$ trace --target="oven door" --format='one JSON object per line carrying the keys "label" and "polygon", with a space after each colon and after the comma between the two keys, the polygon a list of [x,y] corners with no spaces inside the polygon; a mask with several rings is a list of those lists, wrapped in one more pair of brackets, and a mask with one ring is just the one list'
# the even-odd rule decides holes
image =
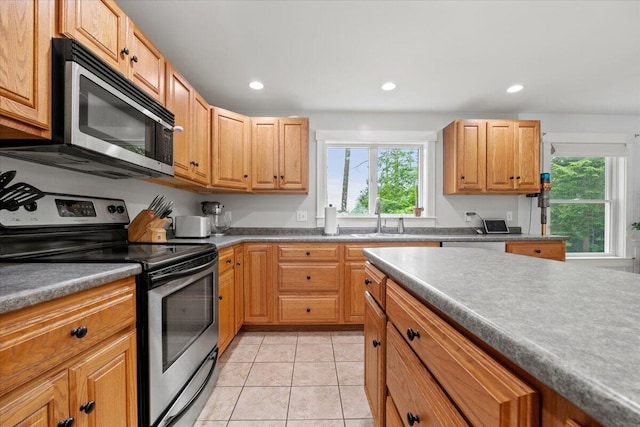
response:
{"label": "oven door", "polygon": [[217,285],[217,275],[218,263],[217,258],[207,264],[185,271],[178,270],[153,278],[151,284],[152,288],[148,292],[148,337],[149,413],[152,424],[170,407],[198,370],[210,356],[218,341]]}

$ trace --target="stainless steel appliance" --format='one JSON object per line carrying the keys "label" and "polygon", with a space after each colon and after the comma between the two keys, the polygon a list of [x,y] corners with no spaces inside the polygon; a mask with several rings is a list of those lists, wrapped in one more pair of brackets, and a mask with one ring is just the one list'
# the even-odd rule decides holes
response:
{"label": "stainless steel appliance", "polygon": [[211,234],[218,235],[222,235],[230,228],[231,222],[231,212],[223,212],[224,205],[216,201],[210,202],[201,202],[202,206],[202,212],[210,217]]}
{"label": "stainless steel appliance", "polygon": [[71,39],[60,38],[52,40],[52,141],[18,140],[3,141],[0,154],[25,160],[110,178],[173,176],[173,143],[174,115],[76,41]]}
{"label": "stainless steel appliance", "polygon": [[201,216],[176,216],[174,219],[174,227],[175,237],[180,238],[204,238],[210,236],[211,232],[210,218]]}
{"label": "stainless steel appliance", "polygon": [[217,296],[218,292],[218,252],[214,244],[133,244],[126,241],[129,216],[123,200],[49,193],[40,199],[15,211],[0,210],[0,262],[74,262],[139,263],[144,271],[136,278],[139,426],[191,426],[204,405],[214,387],[217,376],[218,330]]}

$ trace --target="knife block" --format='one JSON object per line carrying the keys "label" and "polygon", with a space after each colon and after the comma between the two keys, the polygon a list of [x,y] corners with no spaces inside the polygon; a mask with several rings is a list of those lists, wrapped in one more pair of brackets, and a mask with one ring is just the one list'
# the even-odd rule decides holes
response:
{"label": "knife block", "polygon": [[159,218],[150,210],[143,210],[132,220],[128,228],[128,242],[135,242],[160,243],[166,242],[166,231],[165,227],[169,220]]}

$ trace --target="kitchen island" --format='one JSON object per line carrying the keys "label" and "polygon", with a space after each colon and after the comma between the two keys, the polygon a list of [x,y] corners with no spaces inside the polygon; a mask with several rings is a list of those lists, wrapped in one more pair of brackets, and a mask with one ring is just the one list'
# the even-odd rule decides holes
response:
{"label": "kitchen island", "polygon": [[[484,344],[524,373],[525,379],[533,378],[560,395],[605,426],[640,426],[640,275],[594,268],[578,267],[557,262],[479,249],[455,248],[376,248],[363,251],[369,261],[396,283],[447,318],[469,336]],[[544,413],[546,409],[543,393],[540,404]]]}

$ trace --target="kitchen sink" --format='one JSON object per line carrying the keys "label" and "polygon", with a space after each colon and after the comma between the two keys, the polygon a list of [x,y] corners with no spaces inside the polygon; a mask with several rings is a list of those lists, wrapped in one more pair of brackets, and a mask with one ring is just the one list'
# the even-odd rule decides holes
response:
{"label": "kitchen sink", "polygon": [[411,236],[407,234],[393,233],[364,233],[362,234],[351,234],[352,237],[363,238],[395,238]]}

